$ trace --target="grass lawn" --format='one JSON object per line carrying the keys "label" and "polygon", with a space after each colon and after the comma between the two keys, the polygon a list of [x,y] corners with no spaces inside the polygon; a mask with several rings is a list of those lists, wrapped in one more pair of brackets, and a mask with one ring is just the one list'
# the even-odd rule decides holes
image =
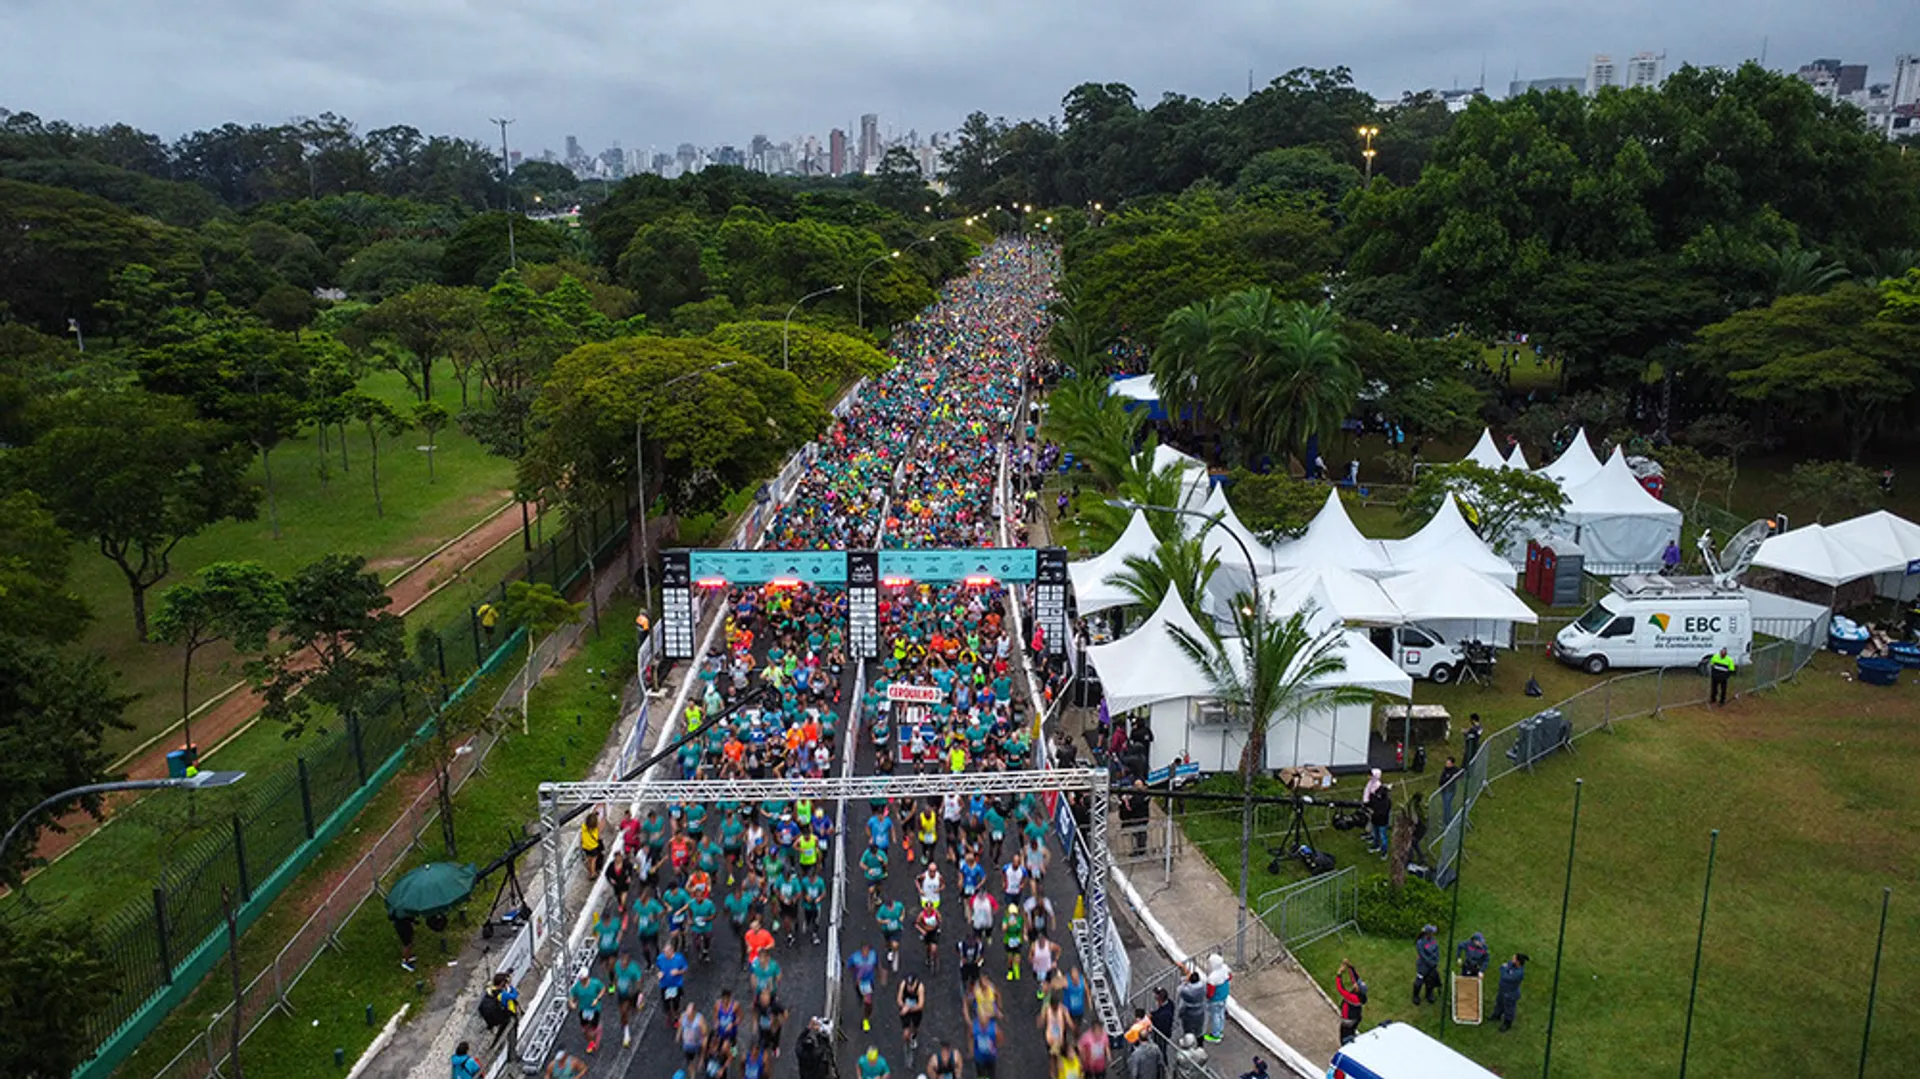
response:
{"label": "grass lawn", "polygon": [[[375,515],[369,465],[371,458],[365,428],[349,428],[347,443],[348,472],[341,473],[337,431],[333,437],[328,486],[321,488],[317,440],[310,431],[274,450],[273,462],[282,538],[273,540],[264,499],[254,522],[223,522],[181,542],[173,554],[171,575],[148,593],[149,615],[158,610],[160,593],[209,562],[250,558],[284,574],[332,551],[364,554],[373,571],[387,579],[500,507],[512,482],[512,463],[486,454],[475,441],[450,426],[438,433],[434,483],[428,484],[422,432],[381,438],[379,458],[384,517]],[[128,751],[180,716],[180,661],[175,648],[138,642],[133,632],[130,594],[119,569],[85,542],[75,545],[71,587],[87,601],[95,617],[79,644],[88,651],[102,654],[121,675],[122,690],[139,696],[125,713],[134,729],[108,733],[106,747],[115,754]],[[196,704],[239,679],[224,649],[208,648],[197,659],[192,695]],[[368,375],[361,388],[409,411],[415,399],[399,375],[384,371]],[[453,379],[436,380],[436,400],[457,412],[460,397]],[[257,459],[253,477],[264,482]]]}
{"label": "grass lawn", "polygon": [[[1676,1069],[1711,827],[1722,831],[1689,1068],[1701,1076],[1852,1074],[1858,1053],[1882,887],[1906,883],[1919,852],[1920,793],[1908,779],[1920,752],[1920,710],[1911,684],[1886,691],[1847,680],[1848,663],[1823,655],[1793,683],[1718,711],[1693,708],[1625,722],[1579,741],[1577,751],[1496,783],[1477,808],[1462,885],[1460,935],[1482,930],[1497,954],[1531,954],[1518,1027],[1504,1035],[1493,1025],[1451,1029],[1451,1042],[1502,1075],[1530,1075],[1540,1066],[1575,777],[1586,780],[1553,1058],[1559,1075],[1636,1076]],[[1868,1075],[1895,1076],[1920,1054],[1920,904],[1903,888],[1894,894]],[[1300,959],[1329,989],[1340,958],[1349,956],[1373,987],[1366,1021],[1411,1020],[1436,1033],[1437,1012],[1411,1007],[1412,943],[1347,933],[1301,950]],[[1358,834],[1319,829],[1314,838],[1348,865],[1379,866],[1360,849]],[[1237,821],[1233,832],[1208,850],[1237,873]],[[1493,730],[1524,710],[1510,705],[1483,708]],[[1254,891],[1284,882],[1261,874]],[[1479,692],[1450,687],[1431,696]]]}
{"label": "grass lawn", "polygon": [[[596,639],[589,632],[579,653],[535,687],[531,702],[532,734],[522,737],[514,726],[487,759],[485,768],[454,796],[461,860],[484,864],[504,848],[504,839],[537,817],[535,791],[539,781],[578,774],[602,745],[617,719],[618,694],[632,672],[631,635],[615,628]],[[275,1014],[242,1048],[242,1063],[249,1073],[286,1076],[336,1074],[331,1057],[336,1046],[353,1062],[403,1002],[420,1008],[448,958],[462,947],[460,922],[450,928],[444,953],[440,938],[423,927],[416,941],[420,971],[411,975],[399,968],[397,943],[380,901],[376,897],[340,932],[344,950],[326,952],[290,995],[297,1015]],[[224,964],[119,1070],[124,1076],[143,1077],[160,1069],[232,996]],[[278,903],[241,941],[243,968],[248,976],[268,963],[298,925],[286,902]],[[311,888],[352,862],[350,845],[343,843],[307,870],[293,888]],[[386,822],[401,809],[395,782],[362,815],[368,822]],[[432,853],[412,855],[401,869],[443,857],[436,825],[422,838]],[[614,628],[630,624],[637,607],[625,598],[603,612]],[[477,886],[471,924],[476,926],[499,881],[491,877]],[[512,672],[506,671],[489,686],[496,696]],[[375,1025],[365,1023],[367,1006],[374,1007]]]}

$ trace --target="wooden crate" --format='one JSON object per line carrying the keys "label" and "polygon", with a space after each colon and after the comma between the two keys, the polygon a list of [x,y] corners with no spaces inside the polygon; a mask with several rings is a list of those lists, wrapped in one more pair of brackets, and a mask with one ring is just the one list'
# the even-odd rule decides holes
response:
{"label": "wooden crate", "polygon": [[1469,977],[1459,974],[1453,974],[1453,1021],[1462,1025],[1479,1025],[1482,1021],[1483,1000],[1482,995],[1483,977],[1479,975]]}

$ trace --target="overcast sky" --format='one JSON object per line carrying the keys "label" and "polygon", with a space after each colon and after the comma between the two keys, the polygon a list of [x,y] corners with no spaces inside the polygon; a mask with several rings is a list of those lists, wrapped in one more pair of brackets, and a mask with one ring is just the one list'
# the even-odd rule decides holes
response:
{"label": "overcast sky", "polygon": [[1473,86],[1482,71],[1496,94],[1514,77],[1582,76],[1593,53],[1667,52],[1668,63],[1731,64],[1766,53],[1769,66],[1791,69],[1819,55],[1870,64],[1870,81],[1889,81],[1896,52],[1920,53],[1920,2],[1910,0],[955,0],[522,0],[516,3],[457,0],[0,0],[0,106],[89,125],[122,120],[167,137],[229,121],[270,123],[331,110],[367,129],[398,123],[497,142],[487,118],[511,115],[513,148],[534,154],[574,133],[591,152],[606,146],[743,145],[757,132],[779,140],[853,124],[868,111],[894,132],[950,130],[972,109],[1013,117],[1056,115],[1062,93],[1080,81],[1125,81],[1149,104],[1167,89],[1202,97],[1244,96],[1250,69],[1257,85],[1294,66],[1350,66],[1359,85],[1381,97],[1424,87]]}

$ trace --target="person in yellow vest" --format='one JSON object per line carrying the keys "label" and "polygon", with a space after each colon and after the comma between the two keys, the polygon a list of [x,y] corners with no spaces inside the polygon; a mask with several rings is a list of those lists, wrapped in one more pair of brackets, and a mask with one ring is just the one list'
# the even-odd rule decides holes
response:
{"label": "person in yellow vest", "polygon": [[819,839],[810,831],[802,831],[796,842],[796,847],[799,864],[803,872],[811,871],[817,864],[819,859]]}
{"label": "person in yellow vest", "polygon": [[796,820],[804,828],[810,827],[813,815],[813,807],[811,799],[804,798],[797,800],[795,808]]}
{"label": "person in yellow vest", "polygon": [[1728,688],[1732,676],[1736,670],[1736,662],[1729,654],[1727,649],[1723,647],[1709,661],[1711,682],[1710,691],[1710,703],[1724,706],[1727,702]]}
{"label": "person in yellow vest", "polygon": [[475,609],[475,614],[488,643],[490,644],[501,616],[499,609],[490,603],[484,603]]}
{"label": "person in yellow vest", "polygon": [[950,771],[955,774],[963,773],[966,767],[967,753],[964,744],[957,742],[948,750]]}
{"label": "person in yellow vest", "polygon": [[918,814],[918,837],[928,863],[932,864],[938,836],[938,816],[935,810],[930,806]]}
{"label": "person in yellow vest", "polygon": [[685,721],[686,729],[689,734],[697,732],[701,727],[704,717],[704,710],[700,704],[690,702],[687,706],[685,712]]}
{"label": "person in yellow vest", "polygon": [[581,826],[580,837],[580,846],[591,877],[599,876],[603,848],[600,824],[597,812],[588,812]]}

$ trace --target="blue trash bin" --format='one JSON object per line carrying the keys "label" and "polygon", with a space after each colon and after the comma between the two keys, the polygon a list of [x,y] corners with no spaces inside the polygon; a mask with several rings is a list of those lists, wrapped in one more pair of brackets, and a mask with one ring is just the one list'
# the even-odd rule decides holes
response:
{"label": "blue trash bin", "polygon": [[188,751],[184,749],[177,749],[167,753],[166,758],[168,774],[170,778],[185,778],[187,774],[187,769],[191,763],[191,757]]}
{"label": "blue trash bin", "polygon": [[1871,685],[1884,686],[1892,686],[1896,684],[1902,667],[1898,660],[1884,657],[1861,657],[1856,660],[1857,675],[1860,681]]}

